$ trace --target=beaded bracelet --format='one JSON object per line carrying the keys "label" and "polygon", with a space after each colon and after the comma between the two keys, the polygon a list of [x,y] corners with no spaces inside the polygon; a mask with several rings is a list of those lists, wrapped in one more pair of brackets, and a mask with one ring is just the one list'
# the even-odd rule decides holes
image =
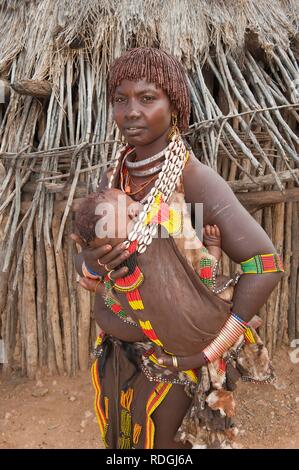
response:
{"label": "beaded bracelet", "polygon": [[90,279],[103,281],[103,277],[100,275],[96,273],[86,266],[85,262],[83,262],[82,265],[82,273],[85,278],[89,278]]}
{"label": "beaded bracelet", "polygon": [[204,350],[203,353],[208,362],[212,362],[221,356],[225,351],[231,347],[244,332],[247,327],[247,323],[235,314],[233,312],[230,317],[226,322],[219,334]]}

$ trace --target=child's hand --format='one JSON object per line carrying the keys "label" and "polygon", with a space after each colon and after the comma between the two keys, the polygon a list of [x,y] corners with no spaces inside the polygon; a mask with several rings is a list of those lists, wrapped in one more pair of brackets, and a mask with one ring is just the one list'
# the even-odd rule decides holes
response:
{"label": "child's hand", "polygon": [[204,244],[206,246],[216,246],[220,247],[221,245],[221,236],[219,228],[217,225],[206,225],[204,228],[203,232]]}

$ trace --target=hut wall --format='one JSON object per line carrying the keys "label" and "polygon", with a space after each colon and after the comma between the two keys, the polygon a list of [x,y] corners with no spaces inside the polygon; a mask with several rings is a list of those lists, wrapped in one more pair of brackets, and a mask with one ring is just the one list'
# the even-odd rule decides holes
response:
{"label": "hut wall", "polygon": [[[192,118],[188,138],[198,158],[213,168],[227,180],[241,202],[264,228],[284,260],[285,276],[259,313],[263,320],[260,332],[272,356],[281,345],[299,337],[299,241],[298,236],[299,172],[298,168],[299,76],[296,2],[257,2],[244,2],[241,13],[240,5],[225,7],[222,2],[205,2],[194,12],[187,0],[177,3],[174,9],[164,8],[165,2],[152,2],[161,21],[155,21],[153,13],[146,10],[142,2],[110,2],[74,1],[71,11],[67,2],[37,2],[0,2],[0,16],[5,29],[0,40],[0,233],[0,336],[5,342],[7,363],[2,365],[5,372],[19,370],[33,378],[40,367],[54,372],[73,374],[88,367],[97,331],[93,313],[94,297],[79,286],[73,259],[79,248],[68,238],[73,229],[73,212],[80,198],[96,188],[102,173],[114,158],[119,138],[107,101],[106,87],[107,71],[112,59],[127,47],[138,45],[160,46],[174,54],[182,61],[188,73],[192,104]],[[231,274],[238,268],[223,254],[222,269],[225,274]],[[196,28],[200,17],[202,29]],[[175,31],[178,24],[184,29]]]}

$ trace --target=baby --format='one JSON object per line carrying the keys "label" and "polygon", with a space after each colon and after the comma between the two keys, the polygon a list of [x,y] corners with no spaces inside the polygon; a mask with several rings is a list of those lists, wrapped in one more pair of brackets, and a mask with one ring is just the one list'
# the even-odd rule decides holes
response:
{"label": "baby", "polygon": [[[102,246],[108,243],[113,247],[126,240],[128,234],[134,225],[134,220],[141,210],[142,206],[139,202],[133,201],[128,195],[117,189],[112,188],[100,192],[92,193],[85,198],[76,212],[75,219],[76,228],[81,238],[89,247],[94,248]],[[193,229],[184,199],[179,192],[174,197],[171,202],[182,214],[184,225],[181,236],[173,238],[179,250],[186,258],[189,264],[193,267],[207,287],[212,288],[212,273],[215,268],[216,272],[221,255],[221,237],[219,228],[215,225],[214,226],[206,225],[203,231],[203,245],[199,240],[194,229]],[[225,294],[221,293],[221,297],[230,300],[232,292],[228,289]]]}

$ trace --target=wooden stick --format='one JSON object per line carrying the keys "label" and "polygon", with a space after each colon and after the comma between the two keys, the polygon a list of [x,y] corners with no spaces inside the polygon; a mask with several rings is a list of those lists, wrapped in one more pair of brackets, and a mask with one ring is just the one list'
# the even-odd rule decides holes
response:
{"label": "wooden stick", "polygon": [[80,370],[85,371],[89,368],[90,351],[89,346],[90,328],[91,306],[91,302],[90,293],[82,288],[78,283],[77,286],[78,312],[78,342],[79,360],[79,364]]}
{"label": "wooden stick", "polygon": [[[46,365],[47,353],[47,312],[46,299],[47,285],[46,258],[43,238],[36,236],[35,239],[36,246],[35,253],[36,279],[36,299],[37,321],[38,344],[39,358],[39,367]],[[36,219],[35,228],[35,233],[37,236],[37,221]]]}
{"label": "wooden stick", "polygon": [[70,235],[72,232],[72,224],[69,216],[66,222],[65,235],[67,254],[67,274],[69,291],[69,295],[71,310],[71,327],[72,349],[72,374],[75,375],[78,370],[78,328],[77,317],[76,292],[76,277],[74,267],[74,242],[70,239]]}
{"label": "wooden stick", "polygon": [[55,357],[58,370],[60,374],[63,374],[64,370],[63,354],[62,345],[62,340],[60,326],[59,310],[58,295],[58,290],[56,272],[55,260],[53,251],[53,247],[46,242],[45,244],[45,248],[47,264],[47,301],[48,313],[52,329],[55,351]]}
{"label": "wooden stick", "polygon": [[[59,304],[61,315],[63,319],[63,334],[65,354],[65,360],[67,373],[71,376],[72,362],[72,352],[71,329],[72,328],[71,321],[71,315],[69,297],[68,292],[68,286],[65,265],[64,255],[62,249],[57,253],[55,249],[55,255],[57,270],[57,275],[59,295]],[[60,219],[59,215],[54,211],[52,222],[52,228],[54,245],[56,243],[58,235],[60,223]]]}
{"label": "wooden stick", "polygon": [[278,204],[282,202],[295,201],[299,201],[299,188],[291,188],[285,190],[284,195],[279,191],[262,191],[243,193],[237,193],[236,195],[238,199],[248,210],[252,211],[253,208],[255,210],[272,205]]}
{"label": "wooden stick", "polygon": [[[272,174],[268,174],[262,176],[254,177],[254,182],[244,179],[232,182],[228,182],[231,188],[235,192],[242,191],[251,189],[255,189],[262,186],[275,184],[275,180]],[[277,174],[282,183],[283,182],[293,181],[293,176],[290,170],[285,171],[277,172]],[[296,176],[299,177],[299,169],[292,170]]]}
{"label": "wooden stick", "polygon": [[[283,251],[284,239],[284,229],[285,207],[285,203],[280,203],[275,205],[273,212],[273,243],[278,253],[282,255]],[[273,321],[273,351],[275,351],[277,344],[277,338],[278,326],[281,320],[280,316],[281,312],[279,309],[282,283],[280,282],[277,288],[277,295]]]}
{"label": "wooden stick", "polygon": [[299,206],[298,202],[293,203],[292,226],[292,255],[291,259],[290,282],[290,302],[288,314],[288,332],[289,340],[291,341],[296,338],[296,304],[297,282],[298,271],[299,257],[299,246],[298,239],[299,227],[298,214]]}
{"label": "wooden stick", "polygon": [[34,378],[37,371],[38,363],[38,348],[37,325],[36,311],[35,294],[35,269],[34,262],[33,239],[32,229],[28,236],[26,252],[24,253],[23,264],[24,277],[23,278],[23,288],[22,315],[24,316],[25,326],[26,356],[27,373],[30,378]]}
{"label": "wooden stick", "polygon": [[284,229],[284,238],[283,261],[285,273],[282,282],[281,293],[280,306],[280,319],[279,324],[277,328],[277,347],[281,347],[287,328],[287,321],[289,302],[289,291],[291,259],[292,237],[292,219],[293,203],[289,201],[286,205],[286,209]]}

